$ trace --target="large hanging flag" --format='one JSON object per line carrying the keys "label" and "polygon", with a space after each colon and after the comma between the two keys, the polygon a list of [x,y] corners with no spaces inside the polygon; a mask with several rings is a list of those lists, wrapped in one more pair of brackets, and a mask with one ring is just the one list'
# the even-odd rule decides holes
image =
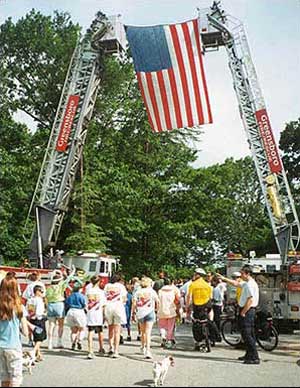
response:
{"label": "large hanging flag", "polygon": [[190,127],[198,125],[212,123],[212,118],[204,70],[198,22],[198,18],[190,21],[176,24],[145,27],[126,26],[126,32],[132,55],[139,85],[144,102],[147,110],[149,121],[153,130],[159,132],[176,128]]}

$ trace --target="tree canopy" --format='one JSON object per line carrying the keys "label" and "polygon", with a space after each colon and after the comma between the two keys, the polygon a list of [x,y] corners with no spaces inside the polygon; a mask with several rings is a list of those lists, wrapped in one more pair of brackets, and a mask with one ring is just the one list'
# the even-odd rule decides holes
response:
{"label": "tree canopy", "polygon": [[[249,250],[256,250],[258,254],[276,250],[271,227],[265,211],[261,191],[252,160],[248,157],[236,161],[232,159],[206,168],[193,169],[192,164],[197,159],[197,152],[188,146],[190,139],[201,140],[201,130],[187,128],[166,133],[153,134],[150,128],[137,85],[132,64],[128,57],[120,61],[113,57],[106,57],[102,83],[88,131],[82,162],[83,175],[79,170],[70,204],[58,241],[59,248],[68,251],[99,249],[120,257],[124,269],[130,274],[152,273],[162,267],[185,267],[207,261],[214,256],[233,251],[247,255]],[[33,10],[14,24],[10,18],[1,26],[0,35],[1,58],[0,67],[0,83],[2,90],[0,118],[0,160],[2,168],[0,174],[0,244],[0,254],[5,260],[19,259],[24,255],[28,242],[23,239],[25,222],[53,120],[55,115],[70,58],[80,33],[80,27],[72,22],[68,13],[55,12],[53,16],[45,16]],[[36,120],[37,128],[31,128],[18,122],[16,112],[24,112]],[[281,142],[289,150],[292,134]],[[291,166],[299,156],[292,147]]]}

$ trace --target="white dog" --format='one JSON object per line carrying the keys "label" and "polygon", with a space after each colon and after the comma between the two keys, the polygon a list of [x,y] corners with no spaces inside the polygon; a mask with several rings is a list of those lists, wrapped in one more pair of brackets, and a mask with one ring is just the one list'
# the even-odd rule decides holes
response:
{"label": "white dog", "polygon": [[155,387],[163,385],[169,368],[169,366],[174,366],[174,358],[171,356],[167,356],[161,361],[157,361],[153,363],[153,373],[154,385]]}
{"label": "white dog", "polygon": [[26,367],[30,375],[32,375],[32,368],[35,364],[35,358],[36,360],[35,354],[35,350],[30,350],[32,351],[25,351],[23,352],[22,363],[24,367]]}

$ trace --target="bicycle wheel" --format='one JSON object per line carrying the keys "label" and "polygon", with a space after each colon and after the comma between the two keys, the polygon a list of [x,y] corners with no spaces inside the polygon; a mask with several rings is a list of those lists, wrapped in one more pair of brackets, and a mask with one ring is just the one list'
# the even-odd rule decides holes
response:
{"label": "bicycle wheel", "polygon": [[241,334],[237,324],[236,320],[230,319],[228,319],[224,321],[223,322],[221,326],[221,333],[223,338],[226,343],[232,346],[235,346],[241,343]]}
{"label": "bicycle wheel", "polygon": [[277,347],[278,343],[278,332],[273,326],[262,329],[258,329],[256,332],[256,339],[258,344],[263,350],[270,351],[274,350]]}

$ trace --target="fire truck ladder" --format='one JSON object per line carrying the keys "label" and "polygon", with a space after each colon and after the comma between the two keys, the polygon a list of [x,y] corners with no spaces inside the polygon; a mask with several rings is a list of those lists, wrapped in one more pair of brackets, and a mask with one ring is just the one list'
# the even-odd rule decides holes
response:
{"label": "fire truck ladder", "polygon": [[270,150],[267,150],[266,143],[262,135],[261,123],[257,116],[260,112],[264,113],[264,124],[268,125],[266,134],[274,139],[267,115],[266,108],[251,55],[244,27],[240,21],[225,13],[220,6],[220,2],[215,1],[206,16],[212,29],[219,32],[219,36],[212,41],[202,39],[204,49],[215,48],[220,45],[224,45],[228,54],[229,64],[233,79],[234,88],[238,100],[240,113],[262,190],[278,249],[282,259],[282,263],[286,263],[288,250],[295,250],[299,244],[300,232],[300,224],[284,168],[278,153],[275,140],[271,150],[277,155],[277,166],[272,165]]}
{"label": "fire truck ladder", "polygon": [[91,119],[101,79],[101,60],[104,54],[103,37],[112,27],[105,16],[100,11],[81,41],[78,41],[71,60],[47,147],[28,215],[26,223],[26,228],[33,227],[33,231],[31,239],[29,256],[33,263],[43,268],[43,250],[48,247],[55,247],[65,214],[66,213],[70,196],[81,157],[87,133],[88,125]]}

